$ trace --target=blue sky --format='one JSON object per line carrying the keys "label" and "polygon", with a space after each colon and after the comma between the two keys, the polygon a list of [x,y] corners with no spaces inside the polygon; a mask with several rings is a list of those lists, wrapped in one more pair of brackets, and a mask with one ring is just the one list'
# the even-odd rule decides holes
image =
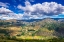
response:
{"label": "blue sky", "polygon": [[54,18],[64,18],[64,0],[0,0],[0,19],[4,19],[8,20],[9,19],[40,19],[49,17]]}

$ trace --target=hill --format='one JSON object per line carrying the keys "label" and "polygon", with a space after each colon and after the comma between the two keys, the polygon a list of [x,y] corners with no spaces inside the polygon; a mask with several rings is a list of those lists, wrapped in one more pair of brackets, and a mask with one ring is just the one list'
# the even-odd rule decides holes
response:
{"label": "hill", "polygon": [[[5,38],[6,36],[6,38],[15,39],[20,39],[20,36],[22,40],[23,38],[26,39],[28,38],[28,40],[30,36],[33,40],[33,37],[35,39],[39,38],[37,39],[43,39],[43,38],[46,39],[57,38],[62,37],[63,39],[64,35],[64,19],[62,18],[46,18],[42,19],[38,19],[24,20],[0,20],[0,36],[1,38]],[[25,36],[26,38],[24,38]],[[27,36],[28,37],[26,37],[26,36]],[[42,37],[42,38],[41,38],[41,37]]]}

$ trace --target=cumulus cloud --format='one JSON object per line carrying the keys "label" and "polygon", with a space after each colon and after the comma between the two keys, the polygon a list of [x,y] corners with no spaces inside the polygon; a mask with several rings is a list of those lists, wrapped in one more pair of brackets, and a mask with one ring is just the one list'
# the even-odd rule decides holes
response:
{"label": "cumulus cloud", "polygon": [[55,2],[45,2],[41,4],[39,3],[32,5],[31,6],[30,2],[26,1],[25,3],[25,7],[24,7],[20,5],[18,5],[18,9],[24,10],[26,13],[31,13],[31,15],[35,15],[39,14],[46,15],[54,15],[63,14],[64,12],[64,6],[60,5],[62,4],[58,4]]}
{"label": "cumulus cloud", "polygon": [[[22,5],[18,5],[18,7],[17,8],[24,11],[24,13],[26,13],[26,14],[24,14],[24,17],[33,18],[33,17],[36,18],[36,17],[39,17],[40,18],[40,17],[44,17],[44,16],[53,16],[54,15],[64,14],[64,6],[55,2],[44,2],[44,3],[37,3],[37,4],[33,4],[32,6],[31,3],[28,1],[25,2],[25,7],[22,6]],[[35,16],[35,17],[34,17]]]}
{"label": "cumulus cloud", "polygon": [[7,14],[12,13],[12,11],[3,7],[1,7],[0,10],[0,14]]}
{"label": "cumulus cloud", "polygon": [[17,14],[13,12],[13,11],[8,8],[9,6],[8,7],[9,4],[8,3],[4,3],[0,2],[0,7],[1,5],[0,10],[0,19],[6,19],[4,20],[15,19],[22,19],[23,14],[19,13]]}
{"label": "cumulus cloud", "polygon": [[23,14],[19,13],[17,14],[10,10],[6,8],[2,7],[0,9],[0,19],[7,19],[5,20],[14,19],[22,19]]}
{"label": "cumulus cloud", "polygon": [[23,14],[18,13],[20,14],[12,13],[8,13],[10,14],[7,14],[3,15],[5,14],[0,15],[0,19],[6,19],[4,20],[14,19],[18,19],[16,20],[20,19],[21,21]]}
{"label": "cumulus cloud", "polygon": [[24,14],[18,13],[19,14],[13,13],[11,13],[8,15],[14,19],[22,19],[22,18]]}

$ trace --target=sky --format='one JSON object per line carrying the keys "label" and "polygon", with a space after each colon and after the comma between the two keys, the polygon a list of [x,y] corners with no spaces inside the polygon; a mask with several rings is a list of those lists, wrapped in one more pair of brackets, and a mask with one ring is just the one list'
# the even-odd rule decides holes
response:
{"label": "sky", "polygon": [[4,20],[15,19],[19,20],[26,19],[41,19],[50,17],[51,18],[64,18],[64,0],[0,0],[0,19]]}

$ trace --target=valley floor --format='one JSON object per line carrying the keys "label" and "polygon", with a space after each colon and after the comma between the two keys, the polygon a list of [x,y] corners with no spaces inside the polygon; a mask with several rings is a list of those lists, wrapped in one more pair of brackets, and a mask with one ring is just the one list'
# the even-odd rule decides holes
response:
{"label": "valley floor", "polygon": [[23,39],[19,40],[17,39],[11,40],[13,39],[9,40],[11,39],[0,39],[0,42],[64,42],[64,39],[62,38],[54,38],[50,39],[45,39],[41,40],[37,39]]}
{"label": "valley floor", "polygon": [[64,42],[64,38],[58,38],[52,37],[48,37],[36,36],[15,36],[11,38],[7,37],[0,37],[0,42]]}

